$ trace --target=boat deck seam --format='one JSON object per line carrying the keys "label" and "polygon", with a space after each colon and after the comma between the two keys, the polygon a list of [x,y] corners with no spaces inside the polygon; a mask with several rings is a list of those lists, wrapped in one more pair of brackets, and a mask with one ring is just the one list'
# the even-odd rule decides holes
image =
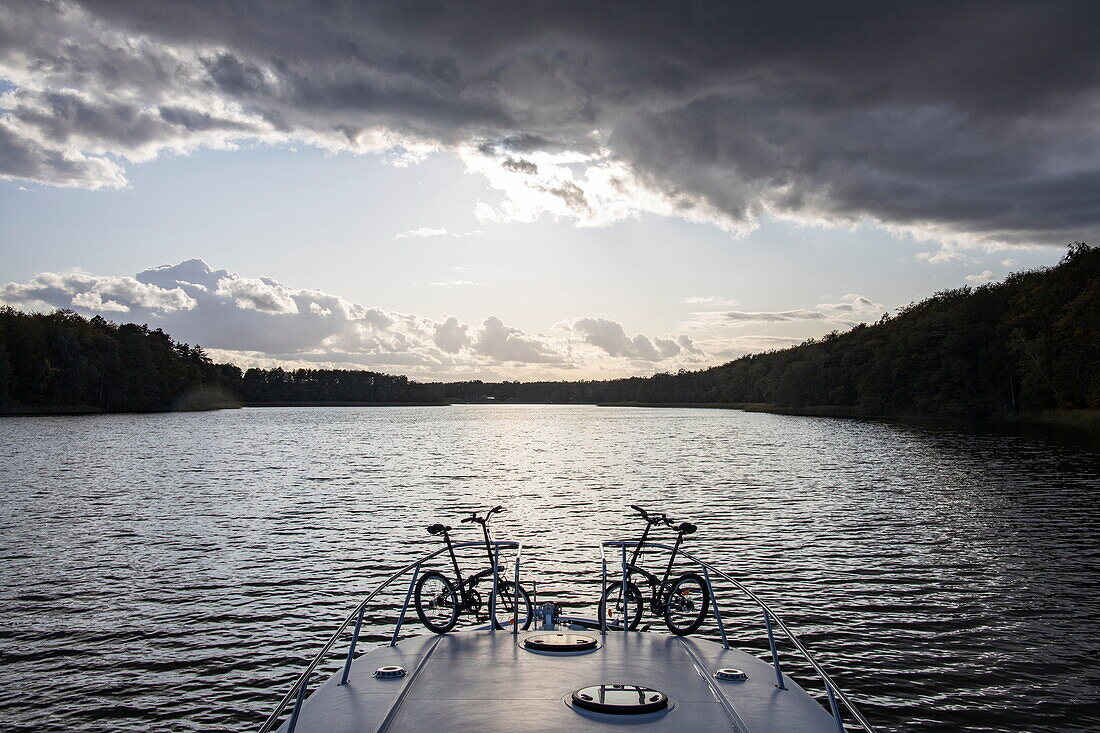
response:
{"label": "boat deck seam", "polygon": [[390,708],[386,716],[377,729],[377,733],[385,733],[396,717],[400,708],[414,686],[416,680],[443,639],[445,635],[437,635],[423,655],[410,675],[404,687]]}
{"label": "boat deck seam", "polygon": [[695,669],[707,685],[711,693],[730,719],[732,729],[740,733],[751,733],[748,727],[738,714],[732,704],[715,682],[705,665],[685,639],[681,637],[676,638]]}

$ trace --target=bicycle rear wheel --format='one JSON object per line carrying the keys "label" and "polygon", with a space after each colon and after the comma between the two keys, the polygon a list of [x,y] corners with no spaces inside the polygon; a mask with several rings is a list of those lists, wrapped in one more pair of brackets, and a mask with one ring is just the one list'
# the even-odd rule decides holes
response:
{"label": "bicycle rear wheel", "polygon": [[453,583],[441,573],[433,571],[422,574],[415,587],[415,605],[417,614],[423,624],[431,631],[438,634],[446,633],[456,626],[459,613],[458,597]]}
{"label": "bicycle rear wheel", "polygon": [[666,625],[672,634],[683,636],[697,631],[705,620],[710,599],[705,580],[696,573],[684,573],[674,582],[666,600],[665,617]]}

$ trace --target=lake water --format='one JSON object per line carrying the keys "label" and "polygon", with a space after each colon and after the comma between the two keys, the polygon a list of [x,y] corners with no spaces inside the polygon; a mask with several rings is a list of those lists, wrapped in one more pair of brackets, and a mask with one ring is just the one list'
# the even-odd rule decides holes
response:
{"label": "lake water", "polygon": [[[705,410],[529,406],[457,406],[448,408],[267,408],[204,413],[0,419],[0,634],[0,725],[4,730],[203,731],[255,729],[357,599],[398,566],[436,546],[423,527],[439,519],[457,525],[458,511],[504,504],[509,511],[496,519],[498,537],[525,541],[524,576],[538,578],[538,600],[564,601],[570,612],[593,614],[598,590],[598,540],[637,534],[625,506],[634,502],[700,525],[687,547],[733,573],[773,605],[882,731],[1083,731],[1100,729],[1100,472],[1095,447],[1070,441],[880,423]],[[723,592],[738,645],[763,652],[760,618],[733,594]],[[394,587],[368,619],[369,642],[383,640],[404,590]],[[809,672],[785,646],[781,658],[793,676],[818,691]]]}

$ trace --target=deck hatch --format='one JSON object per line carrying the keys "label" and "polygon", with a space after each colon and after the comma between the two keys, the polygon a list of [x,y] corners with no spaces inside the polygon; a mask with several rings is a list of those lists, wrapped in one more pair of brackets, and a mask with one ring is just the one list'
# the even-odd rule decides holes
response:
{"label": "deck hatch", "polygon": [[548,633],[528,637],[523,642],[525,648],[535,651],[557,653],[568,653],[591,650],[597,648],[597,639],[591,636],[568,633]]}
{"label": "deck hatch", "polygon": [[657,712],[666,708],[669,702],[667,695],[655,689],[643,686],[630,684],[601,684],[581,688],[572,693],[572,702],[577,707],[594,712],[619,715],[639,715]]}

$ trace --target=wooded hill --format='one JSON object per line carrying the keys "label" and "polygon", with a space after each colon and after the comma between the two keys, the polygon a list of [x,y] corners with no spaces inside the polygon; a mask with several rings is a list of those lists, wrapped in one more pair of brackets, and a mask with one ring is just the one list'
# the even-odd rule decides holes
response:
{"label": "wooded hill", "polygon": [[1010,275],[1004,282],[944,291],[901,309],[897,315],[783,350],[752,355],[706,370],[595,382],[415,383],[404,377],[364,371],[253,369],[243,372],[232,364],[214,364],[200,347],[176,343],[165,332],[133,324],[115,325],[98,316],[88,320],[69,310],[37,315],[0,307],[0,411],[140,411],[194,408],[235,401],[254,403],[434,403],[442,400],[557,403],[754,404],[775,409],[829,414],[957,417],[1005,419],[1049,409],[1100,409],[1100,249],[1077,243],[1057,266]]}
{"label": "wooded hill", "polygon": [[475,382],[444,384],[444,398],[455,400],[493,399],[512,401],[752,404],[827,414],[1008,418],[1047,409],[1100,409],[1100,250],[1077,242],[1057,266],[1012,274],[1004,282],[942,291],[872,325],[859,325],[844,334],[835,332],[788,349],[746,356],[721,366],[698,371],[600,382],[485,383]]}

